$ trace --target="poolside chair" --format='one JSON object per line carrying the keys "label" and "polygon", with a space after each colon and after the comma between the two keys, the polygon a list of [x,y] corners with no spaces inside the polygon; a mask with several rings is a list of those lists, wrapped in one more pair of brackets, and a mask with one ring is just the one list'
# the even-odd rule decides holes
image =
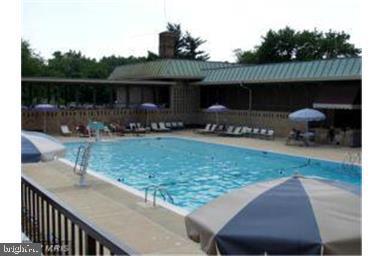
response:
{"label": "poolside chair", "polygon": [[204,133],[204,134],[208,134],[215,133],[218,125],[217,124],[213,124],[210,129],[210,130]]}
{"label": "poolside chair", "polygon": [[67,125],[61,125],[60,128],[62,135],[67,136],[73,135],[72,134],[72,133],[69,129]]}
{"label": "poolside chair", "polygon": [[225,137],[225,134],[230,133],[232,133],[235,127],[231,125],[227,127],[226,130],[218,133],[220,135],[224,135]]}
{"label": "poolside chair", "polygon": [[165,127],[171,129],[172,127],[171,122],[165,122]]}
{"label": "poolside chair", "polygon": [[268,139],[274,139],[274,130],[272,129],[268,129],[266,135],[264,136]]}
{"label": "poolside chair", "polygon": [[264,128],[260,130],[260,136],[261,138],[265,138],[266,134],[267,134],[267,130]]}
{"label": "poolside chair", "polygon": [[111,137],[112,137],[112,133],[108,126],[104,126],[103,130],[102,131],[106,134],[107,134]]}
{"label": "poolside chair", "polygon": [[177,122],[177,124],[179,129],[184,129],[185,127],[184,128],[184,123],[181,121]]}
{"label": "poolside chair", "polygon": [[218,133],[220,133],[224,131],[224,125],[218,125],[218,126],[215,132]]}
{"label": "poolside chair", "polygon": [[248,127],[242,127],[242,131],[243,135],[248,136],[250,136],[252,131],[252,129]]}
{"label": "poolside chair", "polygon": [[79,136],[82,137],[89,137],[91,136],[91,132],[90,132],[89,128],[88,128],[84,125],[78,125],[76,128],[76,130]]}
{"label": "poolside chair", "polygon": [[141,125],[142,124],[138,122],[137,121],[136,126],[135,132],[140,133],[144,133],[149,129],[147,129]]}
{"label": "poolside chair", "polygon": [[211,124],[206,124],[205,128],[203,129],[198,129],[194,131],[197,133],[202,133],[209,132],[211,127]]}
{"label": "poolside chair", "polygon": [[260,134],[260,128],[253,128],[251,134],[252,137],[258,137]]}
{"label": "poolside chair", "polygon": [[159,132],[160,130],[157,124],[158,123],[153,122],[149,125],[152,127],[150,127],[152,131]]}
{"label": "poolside chair", "polygon": [[221,134],[224,136],[228,136],[239,137],[243,135],[242,130],[243,127],[237,127],[231,132],[226,132]]}
{"label": "poolside chair", "polygon": [[175,129],[179,129],[178,128],[177,122],[171,122],[171,128]]}
{"label": "poolside chair", "polygon": [[159,130],[163,132],[168,132],[172,130],[168,128],[166,128],[166,127],[164,123],[165,122],[159,122]]}

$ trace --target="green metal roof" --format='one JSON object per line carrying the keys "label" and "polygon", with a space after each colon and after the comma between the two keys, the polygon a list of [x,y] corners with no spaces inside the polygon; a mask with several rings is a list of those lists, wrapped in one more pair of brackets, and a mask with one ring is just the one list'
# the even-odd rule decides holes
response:
{"label": "green metal roof", "polygon": [[206,75],[205,69],[214,68],[219,68],[231,66],[235,66],[236,64],[227,63],[223,62],[216,62],[202,61],[174,59],[164,59],[160,60],[135,64],[131,64],[117,67],[111,74],[108,79],[115,80],[138,79],[203,79]]}
{"label": "green metal roof", "polygon": [[212,69],[207,70],[205,78],[197,84],[223,84],[246,83],[265,83],[282,82],[305,81],[319,81],[361,79],[361,70],[362,64],[361,57],[357,57],[353,58],[345,58],[325,60],[294,62],[255,65],[251,65],[232,67],[228,67]]}

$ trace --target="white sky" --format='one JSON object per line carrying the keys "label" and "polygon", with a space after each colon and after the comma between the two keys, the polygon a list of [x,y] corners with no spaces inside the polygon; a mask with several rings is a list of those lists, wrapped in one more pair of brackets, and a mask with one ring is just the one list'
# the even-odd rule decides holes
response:
{"label": "white sky", "polygon": [[220,0],[75,0],[22,0],[22,37],[30,42],[33,48],[45,58],[49,58],[55,50],[66,51],[70,49],[79,50],[87,56],[99,59],[103,56],[116,55],[127,56],[131,55],[138,56],[146,55],[147,50],[158,53],[158,33],[164,30],[167,22],[181,23],[182,29],[190,31],[193,36],[199,36],[208,42],[201,48],[210,54],[212,60],[235,61],[233,50],[237,48],[250,49],[260,43],[261,36],[265,34],[269,29],[277,29],[289,26],[298,30],[316,28],[323,31],[331,29],[338,31],[343,30],[351,35],[351,42],[360,48],[362,39],[360,24],[360,0]]}

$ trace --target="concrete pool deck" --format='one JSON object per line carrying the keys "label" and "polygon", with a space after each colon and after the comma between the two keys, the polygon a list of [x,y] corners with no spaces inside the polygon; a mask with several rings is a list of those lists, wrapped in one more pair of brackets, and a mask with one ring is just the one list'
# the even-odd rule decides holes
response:
{"label": "concrete pool deck", "polygon": [[[74,185],[78,179],[69,165],[59,161],[45,163],[27,164],[22,165],[22,173],[31,178],[96,225],[113,235],[140,253],[147,254],[204,254],[200,249],[200,245],[188,239],[185,229],[183,216],[161,206],[152,207],[150,203],[145,204],[143,198],[135,195],[124,189],[120,188],[109,182],[92,175],[88,175],[90,186],[84,189]],[[197,139],[209,142],[240,146],[295,155],[339,161],[343,161],[348,153],[360,153],[362,149],[328,145],[320,145],[312,147],[290,146],[285,145],[285,140],[281,138],[272,141],[250,138],[237,138],[199,135],[187,130],[168,133],[153,133],[149,135],[180,136]],[[79,137],[58,137],[62,142],[79,141]]]}

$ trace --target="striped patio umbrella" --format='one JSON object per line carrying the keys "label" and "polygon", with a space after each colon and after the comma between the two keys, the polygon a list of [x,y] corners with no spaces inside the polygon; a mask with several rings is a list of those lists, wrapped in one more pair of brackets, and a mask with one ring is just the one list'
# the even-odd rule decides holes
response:
{"label": "striped patio umbrella", "polygon": [[60,109],[57,108],[57,106],[49,104],[39,104],[35,106],[34,109],[39,112],[44,112],[43,130],[45,133],[47,129],[46,120],[46,113],[51,112],[56,112]]}
{"label": "striped patio umbrella", "polygon": [[216,116],[216,124],[220,123],[219,122],[219,115],[217,115],[221,112],[225,112],[228,111],[228,108],[225,106],[217,104],[215,104],[211,106],[206,109],[206,112],[214,112]]}
{"label": "striped patio umbrella", "polygon": [[207,204],[188,215],[185,220],[188,236],[193,240],[201,243],[201,248],[209,254],[229,254],[284,255],[305,255],[342,254],[346,255],[361,254],[361,201],[360,188],[334,181],[301,177],[297,176],[253,184],[233,191]]}
{"label": "striped patio umbrella", "polygon": [[30,163],[42,161],[48,161],[52,160],[56,157],[64,156],[65,152],[65,146],[60,142],[54,138],[43,133],[22,131],[21,134],[21,157],[22,163]]}

